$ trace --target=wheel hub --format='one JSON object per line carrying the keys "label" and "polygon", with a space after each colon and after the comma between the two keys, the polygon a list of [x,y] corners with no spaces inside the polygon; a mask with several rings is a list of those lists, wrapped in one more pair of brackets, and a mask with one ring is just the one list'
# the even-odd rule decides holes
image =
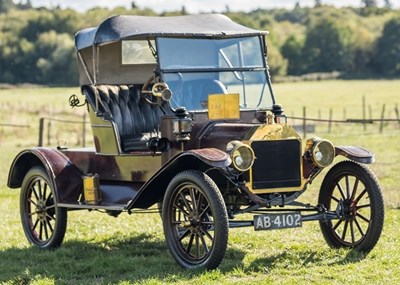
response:
{"label": "wheel hub", "polygon": [[351,219],[355,219],[355,218],[357,214],[357,201],[352,199],[348,199],[343,202],[343,218],[346,220]]}
{"label": "wheel hub", "polygon": [[190,220],[184,221],[180,224],[182,227],[189,228],[193,231],[199,232],[200,231],[201,223],[200,219],[196,218],[191,218]]}
{"label": "wheel hub", "polygon": [[42,221],[46,218],[46,206],[44,201],[42,200],[38,201],[38,202],[36,206],[36,213],[38,214],[38,218]]}

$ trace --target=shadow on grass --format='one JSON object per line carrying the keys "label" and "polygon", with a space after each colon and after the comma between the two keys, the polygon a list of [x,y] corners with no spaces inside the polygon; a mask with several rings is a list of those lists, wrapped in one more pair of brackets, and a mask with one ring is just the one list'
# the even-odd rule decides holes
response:
{"label": "shadow on grass", "polygon": [[[106,284],[113,283],[150,281],[169,282],[190,280],[195,279],[204,274],[204,270],[185,270],[176,264],[167,247],[164,240],[160,240],[149,234],[142,234],[137,236],[126,238],[114,238],[95,243],[80,241],[68,241],[63,243],[61,247],[55,250],[41,250],[34,247],[22,248],[11,248],[0,251],[0,283],[5,282],[13,284],[29,284],[36,280],[46,280],[58,284]],[[240,265],[244,257],[244,253],[238,250],[228,248],[226,255],[220,270],[228,273]]]}
{"label": "shadow on grass", "polygon": [[[46,280],[51,284],[101,284],[139,282],[158,282],[163,283],[192,282],[197,279],[204,277],[204,270],[185,270],[177,265],[169,252],[164,240],[149,234],[142,234],[132,237],[124,238],[120,237],[112,238],[98,242],[74,241],[66,241],[59,249],[51,251],[41,250],[33,247],[23,248],[10,248],[0,252],[0,283],[5,282],[9,284],[30,284],[35,281]],[[354,263],[364,259],[366,254],[355,251],[342,251],[328,250],[316,251],[309,249],[286,250],[278,254],[256,259],[250,265],[244,265],[243,260],[246,252],[228,247],[224,260],[215,273],[224,275],[239,269],[245,272],[269,272],[276,268],[295,269],[301,267]]]}
{"label": "shadow on grass", "polygon": [[330,249],[319,251],[308,249],[306,250],[288,250],[276,255],[263,258],[259,258],[254,261],[245,269],[249,271],[259,271],[268,272],[276,268],[297,269],[301,267],[318,266],[322,267],[326,266],[341,265],[351,263],[356,263],[362,261],[368,254],[353,249],[345,250],[346,249],[340,250]]}

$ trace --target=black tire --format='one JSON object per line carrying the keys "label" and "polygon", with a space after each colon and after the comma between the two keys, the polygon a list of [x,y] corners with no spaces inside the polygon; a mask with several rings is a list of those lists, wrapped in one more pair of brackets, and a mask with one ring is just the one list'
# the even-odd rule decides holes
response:
{"label": "black tire", "polygon": [[360,251],[369,252],[375,245],[379,239],[383,228],[384,218],[384,207],[383,198],[380,186],[373,172],[367,167],[352,161],[342,161],[333,166],[327,174],[323,181],[319,196],[319,203],[326,207],[329,211],[335,211],[340,202],[344,208],[340,210],[341,216],[338,220],[325,221],[320,221],[320,227],[323,235],[328,245],[333,248],[354,248]]}
{"label": "black tire", "polygon": [[204,173],[193,170],[188,170],[180,173],[175,176],[170,183],[165,194],[162,210],[164,232],[167,244],[176,262],[183,267],[189,269],[200,268],[213,269],[219,266],[225,254],[227,248],[229,227],[227,211],[221,194],[218,188],[211,178]]}
{"label": "black tire", "polygon": [[22,183],[20,199],[20,212],[23,229],[28,240],[31,244],[43,249],[53,249],[59,247],[63,240],[66,231],[67,219],[67,212],[66,208],[55,207],[55,194],[53,185],[46,171],[41,167],[33,167],[26,175]]}

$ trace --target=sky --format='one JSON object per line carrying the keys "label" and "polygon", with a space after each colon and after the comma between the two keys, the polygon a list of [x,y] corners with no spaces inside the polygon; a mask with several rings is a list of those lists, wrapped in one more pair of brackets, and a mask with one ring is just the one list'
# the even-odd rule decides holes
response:
{"label": "sky", "polygon": [[[226,11],[226,6],[229,6],[230,11],[241,11],[248,12],[260,8],[268,9],[269,8],[286,8],[290,9],[294,7],[296,0],[100,0],[93,1],[71,0],[30,0],[34,7],[39,7],[44,6],[50,8],[58,6],[62,8],[71,8],[81,12],[97,6],[112,8],[118,6],[130,7],[132,1],[140,8],[149,8],[156,12],[173,11],[180,10],[184,5],[187,12],[191,13],[220,12]],[[359,6],[362,0],[322,0],[322,4],[328,4],[338,6]],[[301,6],[313,6],[316,0],[299,0]],[[395,8],[400,8],[400,0],[391,0],[391,2]],[[377,0],[378,4],[383,6],[384,0]],[[24,2],[26,1],[16,0],[13,2]]]}

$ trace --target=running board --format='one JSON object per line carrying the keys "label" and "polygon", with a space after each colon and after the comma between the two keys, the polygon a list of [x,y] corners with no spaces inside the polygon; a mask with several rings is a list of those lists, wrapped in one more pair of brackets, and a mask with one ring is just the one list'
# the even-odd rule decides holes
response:
{"label": "running board", "polygon": [[104,205],[100,205],[80,204],[71,204],[63,203],[59,203],[58,202],[57,207],[72,209],[80,209],[85,210],[83,209],[92,210],[99,210],[118,211],[122,211],[126,210],[126,205],[124,204]]}

